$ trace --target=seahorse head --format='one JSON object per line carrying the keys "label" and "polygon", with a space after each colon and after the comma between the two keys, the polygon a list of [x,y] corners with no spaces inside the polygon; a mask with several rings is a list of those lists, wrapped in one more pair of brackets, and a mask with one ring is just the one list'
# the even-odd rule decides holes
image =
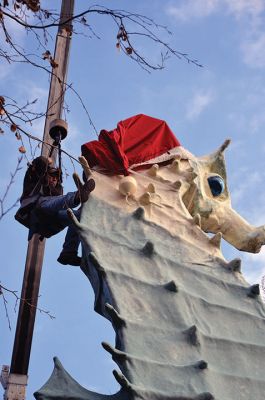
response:
{"label": "seahorse head", "polygon": [[206,232],[216,233],[221,232],[224,239],[238,249],[244,251],[256,253],[260,251],[261,247],[265,242],[265,226],[255,227],[251,225],[238,214],[232,207],[228,186],[224,155],[224,151],[231,141],[226,140],[222,146],[216,151],[209,155],[201,157],[192,157],[189,162],[197,176],[183,196],[183,202],[192,216],[200,215],[201,219],[201,228]]}

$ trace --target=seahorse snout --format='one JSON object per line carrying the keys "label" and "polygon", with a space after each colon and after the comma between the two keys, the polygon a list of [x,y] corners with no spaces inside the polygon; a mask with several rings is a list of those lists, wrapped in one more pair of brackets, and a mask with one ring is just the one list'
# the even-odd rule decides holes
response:
{"label": "seahorse snout", "polygon": [[249,252],[253,253],[257,253],[260,252],[261,248],[265,243],[265,226],[260,226],[262,227],[254,228],[253,232],[250,233],[246,239],[242,244],[242,246],[240,250]]}

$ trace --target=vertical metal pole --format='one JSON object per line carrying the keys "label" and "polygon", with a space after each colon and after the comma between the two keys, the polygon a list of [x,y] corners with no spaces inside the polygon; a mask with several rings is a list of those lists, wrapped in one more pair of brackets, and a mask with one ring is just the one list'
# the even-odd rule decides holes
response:
{"label": "vertical metal pole", "polygon": [[[27,254],[18,316],[14,344],[10,372],[7,387],[5,394],[5,398],[9,400],[15,399],[20,400],[25,399],[25,389],[27,382],[27,377],[31,348],[37,304],[38,300],[41,275],[45,244],[45,240],[39,241],[39,235],[35,234],[29,242]],[[54,59],[58,66],[54,68],[50,83],[50,87],[43,139],[45,142],[52,143],[52,140],[49,135],[49,126],[51,121],[61,117],[63,105],[66,79],[69,56],[69,52],[72,29],[72,23],[68,23],[59,26],[55,48]],[[62,0],[60,19],[61,24],[62,23],[73,16],[74,0]],[[48,157],[50,147],[43,144],[41,154]],[[56,159],[56,151],[52,156]]]}
{"label": "vertical metal pole", "polygon": [[[50,122],[55,119],[61,118],[63,108],[64,96],[69,57],[70,42],[72,31],[72,23],[69,22],[59,27],[56,41],[54,59],[58,66],[53,70],[53,74],[51,78],[47,110],[47,114],[45,122],[43,140],[51,144],[53,141],[50,136],[49,133]],[[73,16],[74,0],[62,0],[60,21],[62,23]],[[43,144],[41,154],[47,157],[51,147]],[[56,158],[56,152],[53,153]]]}
{"label": "vertical metal pole", "polygon": [[18,318],[11,365],[10,372],[16,374],[27,375],[30,356],[31,346],[36,312],[36,308],[38,300],[39,289],[44,251],[45,243],[39,241],[39,235],[35,234],[29,243],[27,252],[24,275],[21,296]]}

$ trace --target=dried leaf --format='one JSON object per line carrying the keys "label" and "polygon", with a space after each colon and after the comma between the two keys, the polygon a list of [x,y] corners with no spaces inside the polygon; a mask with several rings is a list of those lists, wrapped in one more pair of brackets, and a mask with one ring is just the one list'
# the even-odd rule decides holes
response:
{"label": "dried leaf", "polygon": [[10,125],[10,129],[12,132],[16,132],[17,128],[17,125],[13,123]]}
{"label": "dried leaf", "polygon": [[72,33],[72,26],[71,25],[67,25],[63,28],[65,31],[65,32],[71,35]]}
{"label": "dried leaf", "polygon": [[44,16],[46,19],[50,18],[50,17],[52,14],[47,10],[43,10]]}
{"label": "dried leaf", "polygon": [[120,43],[118,41],[116,44],[116,47],[119,51],[120,49]]}
{"label": "dried leaf", "polygon": [[19,150],[19,152],[23,154],[26,153],[26,150],[24,146],[20,146],[18,150]]}
{"label": "dried leaf", "polygon": [[36,12],[40,10],[40,0],[22,0],[22,4],[26,5],[26,7],[30,10],[34,12]]}
{"label": "dried leaf", "polygon": [[57,68],[58,67],[58,63],[52,58],[50,58],[50,64],[52,67],[53,68]]}
{"label": "dried leaf", "polygon": [[0,96],[0,107],[4,105],[5,103],[5,98],[2,96]]}
{"label": "dried leaf", "polygon": [[118,40],[122,38],[123,34],[123,30],[120,28],[118,32],[117,37]]}
{"label": "dried leaf", "polygon": [[50,59],[51,54],[49,50],[46,50],[45,53],[42,54],[43,60]]}
{"label": "dried leaf", "polygon": [[0,108],[0,116],[4,116],[5,114],[5,112],[3,108]]}
{"label": "dried leaf", "polygon": [[127,41],[128,40],[128,36],[126,31],[123,25],[119,27],[119,32],[118,30],[117,38],[118,40],[121,39],[124,41]]}
{"label": "dried leaf", "polygon": [[3,135],[4,133],[4,131],[1,127],[0,129],[0,134]]}
{"label": "dried leaf", "polygon": [[130,47],[127,47],[126,49],[126,53],[129,55],[131,55],[133,51],[134,50]]}
{"label": "dried leaf", "polygon": [[19,132],[16,132],[15,135],[17,139],[17,140],[21,140],[21,136]]}

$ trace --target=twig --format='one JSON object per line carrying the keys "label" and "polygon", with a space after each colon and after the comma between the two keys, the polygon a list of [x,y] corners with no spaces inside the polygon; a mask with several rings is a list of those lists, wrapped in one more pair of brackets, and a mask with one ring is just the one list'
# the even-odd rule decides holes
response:
{"label": "twig", "polygon": [[18,296],[17,291],[9,289],[6,287],[0,284],[0,297],[2,294],[5,310],[6,315],[8,322],[9,328],[11,331],[11,326],[10,319],[7,306],[8,302],[5,296],[4,291],[5,291],[12,294],[15,297],[16,301],[15,309],[18,302],[19,301],[21,301],[28,305],[29,307],[33,307],[34,308],[41,313],[45,314],[50,317],[48,318],[55,319],[55,316],[51,315],[50,312],[32,304],[31,303],[29,300],[21,298],[22,297]]}
{"label": "twig", "polygon": [[[127,34],[126,43],[129,34],[125,27],[124,21],[131,22],[145,31],[145,33],[139,32],[132,32],[131,35],[143,35],[157,43],[158,43],[173,55],[180,59],[184,59],[188,62],[200,67],[203,67],[197,60],[190,58],[188,54],[172,49],[167,43],[158,38],[158,36],[150,29],[153,27],[157,29],[164,29],[169,35],[173,34],[166,27],[157,23],[152,19],[147,16],[122,10],[109,9],[109,8],[102,6],[94,5],[84,11],[69,18],[57,22],[53,21],[52,23],[39,25],[29,24],[16,16],[12,15],[1,9],[2,15],[3,15],[14,20],[19,24],[32,31],[36,34],[34,31],[40,29],[44,31],[49,28],[66,25],[75,20],[82,23],[82,17],[88,14],[96,14],[109,16],[114,20],[119,27],[123,25],[124,30]],[[140,65],[142,64],[151,69],[162,69],[164,65],[159,65],[155,66],[151,63],[147,62],[145,58],[137,53],[136,49],[132,45],[133,53],[138,54],[135,59],[132,54],[125,51],[126,54]],[[86,22],[82,24],[85,26],[89,26]]]}
{"label": "twig", "polygon": [[[39,138],[33,135],[32,135],[27,132],[22,128],[18,126],[17,125],[17,130],[21,132],[29,138],[52,148],[57,148],[54,145]],[[61,148],[61,151],[65,154],[70,158],[77,162],[77,163],[81,165],[78,159],[77,159],[73,156]],[[12,118],[7,111],[3,105],[3,108],[11,124],[15,124],[14,120]]]}
{"label": "twig", "polygon": [[11,210],[16,207],[19,201],[19,199],[15,199],[17,200],[10,206],[6,209],[4,208],[4,204],[5,202],[11,187],[14,183],[15,181],[15,177],[19,171],[20,170],[22,169],[21,164],[23,157],[24,156],[22,156],[18,158],[17,164],[14,172],[12,174],[11,172],[11,177],[9,182],[3,195],[1,199],[0,197],[0,222],[4,216]]}
{"label": "twig", "polygon": [[11,332],[11,322],[10,320],[8,311],[7,306],[8,303],[3,292],[2,287],[0,284],[0,296],[2,295],[4,307],[5,308],[5,312],[8,323],[9,329]]}

